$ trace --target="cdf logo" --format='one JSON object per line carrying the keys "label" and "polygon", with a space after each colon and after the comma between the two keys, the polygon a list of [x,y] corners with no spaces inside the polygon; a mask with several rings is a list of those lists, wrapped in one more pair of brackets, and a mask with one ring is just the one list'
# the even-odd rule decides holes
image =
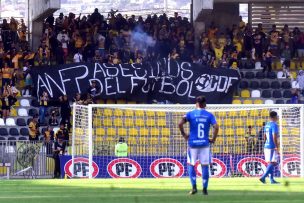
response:
{"label": "cdf logo", "polygon": [[114,178],[135,178],[139,177],[142,171],[141,166],[135,161],[131,159],[125,158],[119,158],[114,160],[113,160],[108,164],[107,169],[110,176]]}
{"label": "cdf logo", "polygon": [[[72,159],[71,159],[65,164],[64,169],[65,173],[68,177],[87,178],[89,177],[89,161],[87,158],[77,157],[79,158],[74,158],[74,177],[72,174],[73,168],[72,163]],[[94,178],[98,175],[99,171],[99,168],[97,164],[93,161],[92,164],[92,170],[93,168],[92,177]]]}
{"label": "cdf logo", "polygon": [[299,177],[300,175],[300,169],[301,171],[300,162],[300,158],[298,157],[292,157],[284,159],[283,164],[283,175],[287,177]]}
{"label": "cdf logo", "polygon": [[150,166],[150,171],[153,176],[157,178],[174,178],[181,177],[184,173],[184,168],[182,164],[178,161],[174,159],[170,158],[161,158],[152,162]]}
{"label": "cdf logo", "polygon": [[[212,158],[212,163],[210,165],[210,173],[211,177],[221,178],[222,177],[226,174],[227,170],[225,163],[220,160],[216,158]],[[202,176],[202,170],[201,165],[198,160],[195,165],[196,174],[200,177]]]}
{"label": "cdf logo", "polygon": [[260,158],[256,157],[249,157],[241,159],[238,163],[237,166],[238,171],[242,173],[243,175],[247,177],[252,176],[262,176],[264,172],[265,170],[266,172],[267,163],[266,161]]}

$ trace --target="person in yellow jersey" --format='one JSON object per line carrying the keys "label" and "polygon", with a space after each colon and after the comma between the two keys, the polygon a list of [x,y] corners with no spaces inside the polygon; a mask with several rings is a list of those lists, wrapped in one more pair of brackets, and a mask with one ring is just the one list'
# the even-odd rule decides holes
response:
{"label": "person in yellow jersey", "polygon": [[127,142],[126,144],[124,138],[120,137],[119,140],[119,141],[115,146],[115,156],[120,157],[124,157],[128,156],[128,147]]}

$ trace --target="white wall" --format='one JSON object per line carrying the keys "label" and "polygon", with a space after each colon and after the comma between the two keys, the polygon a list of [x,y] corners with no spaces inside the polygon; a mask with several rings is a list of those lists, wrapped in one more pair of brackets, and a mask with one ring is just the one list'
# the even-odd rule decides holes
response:
{"label": "white wall", "polygon": [[193,20],[195,21],[197,18],[200,12],[204,9],[213,9],[214,0],[193,0]]}
{"label": "white wall", "polygon": [[60,0],[29,0],[30,10],[30,15],[32,20],[36,20],[39,18],[43,18],[45,13],[49,11],[55,11],[59,9],[60,9]]}

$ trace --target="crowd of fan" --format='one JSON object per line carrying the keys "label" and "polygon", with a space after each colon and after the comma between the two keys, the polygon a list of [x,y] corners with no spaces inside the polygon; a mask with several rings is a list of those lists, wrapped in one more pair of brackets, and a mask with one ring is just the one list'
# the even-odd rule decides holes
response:
{"label": "crowd of fan", "polygon": [[[143,63],[164,58],[178,59],[217,68],[227,68],[238,69],[241,60],[260,61],[263,67],[263,71],[272,71],[272,63],[277,60],[283,61],[283,68],[287,71],[292,58],[304,58],[304,33],[297,28],[290,30],[286,24],[281,31],[274,24],[271,31],[266,32],[261,24],[254,30],[240,18],[239,22],[223,32],[213,23],[199,37],[195,38],[194,28],[187,18],[183,18],[176,13],[173,17],[169,17],[165,14],[161,15],[148,15],[146,20],[139,16],[136,20],[135,15],[129,16],[123,16],[116,11],[111,10],[107,16],[101,15],[96,8],[92,15],[82,16],[71,13],[65,17],[62,12],[56,19],[52,14],[44,21],[41,40],[37,50],[30,50],[29,44],[26,40],[27,28],[22,19],[19,23],[16,19],[11,18],[9,24],[5,19],[0,26],[1,30],[0,47],[0,61],[2,81],[1,95],[2,105],[2,115],[5,120],[9,115],[9,111],[16,101],[16,96],[21,94],[16,85],[23,80],[25,87],[21,93],[26,96],[31,94],[32,88],[31,67],[43,65],[57,65],[69,63],[89,62],[110,63],[114,64],[125,63]],[[86,96],[76,95],[74,101],[80,104],[87,104],[96,102],[94,98],[97,87],[93,83],[89,88]],[[38,95],[40,102],[39,119],[40,123],[46,123],[45,118],[49,104],[47,94],[45,95]],[[66,96],[60,99],[61,108],[70,110]],[[304,75],[301,71],[298,77],[299,89],[304,89]],[[63,110],[62,121],[69,120],[70,112]],[[199,49],[194,49],[197,42]]]}

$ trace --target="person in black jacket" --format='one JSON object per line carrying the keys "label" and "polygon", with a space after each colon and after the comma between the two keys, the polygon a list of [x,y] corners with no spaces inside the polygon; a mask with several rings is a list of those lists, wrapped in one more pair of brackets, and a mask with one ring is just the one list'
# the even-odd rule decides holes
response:
{"label": "person in black jacket", "polygon": [[60,156],[64,155],[65,153],[66,143],[63,138],[61,131],[57,132],[57,139],[54,143],[53,148],[53,156],[55,163],[54,174],[54,178],[60,178],[61,174],[60,169]]}
{"label": "person in black jacket", "polygon": [[69,101],[67,95],[66,95],[59,97],[60,102],[61,122],[64,121],[68,120],[68,121],[70,120],[71,112],[71,107],[69,103]]}

